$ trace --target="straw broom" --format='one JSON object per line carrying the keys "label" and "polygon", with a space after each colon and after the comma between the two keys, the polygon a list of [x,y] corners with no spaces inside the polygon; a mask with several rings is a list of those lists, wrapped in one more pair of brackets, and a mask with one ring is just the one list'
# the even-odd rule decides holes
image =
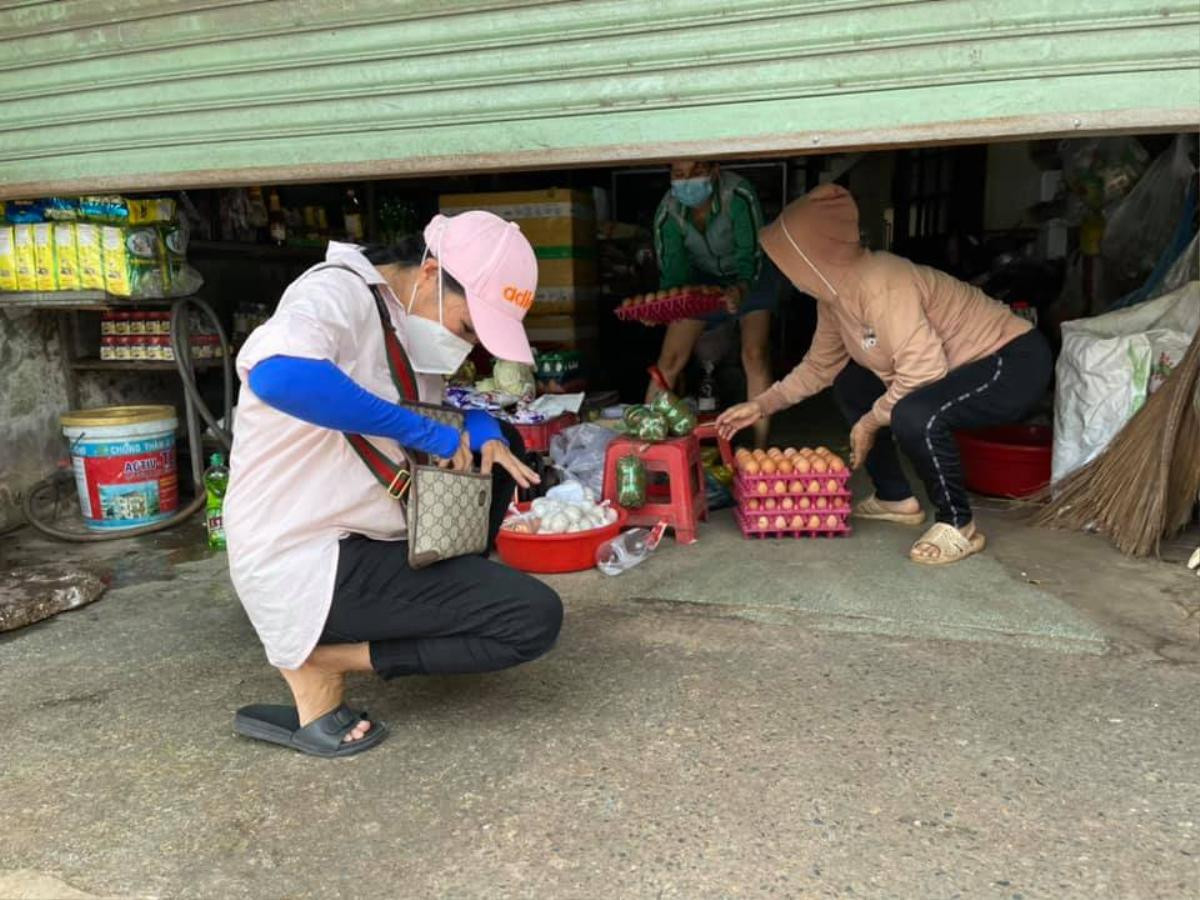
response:
{"label": "straw broom", "polygon": [[1048,503],[1032,518],[1035,525],[1080,530],[1095,530],[1108,535],[1119,550],[1131,556],[1158,555],[1161,539],[1175,535],[1189,523],[1200,486],[1200,332],[1196,333],[1183,359],[1162,385],[1118,433],[1100,455],[1056,484]]}

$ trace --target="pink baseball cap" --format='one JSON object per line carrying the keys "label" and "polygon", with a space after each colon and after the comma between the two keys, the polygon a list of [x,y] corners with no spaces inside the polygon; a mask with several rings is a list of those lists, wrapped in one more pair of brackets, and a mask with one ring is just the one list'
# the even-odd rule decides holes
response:
{"label": "pink baseball cap", "polygon": [[424,229],[425,245],[442,267],[464,287],[473,326],[484,347],[496,358],[533,365],[533,354],[522,322],[533,302],[537,287],[538,269],[534,250],[517,225],[489,212],[475,210],[452,216],[436,215]]}

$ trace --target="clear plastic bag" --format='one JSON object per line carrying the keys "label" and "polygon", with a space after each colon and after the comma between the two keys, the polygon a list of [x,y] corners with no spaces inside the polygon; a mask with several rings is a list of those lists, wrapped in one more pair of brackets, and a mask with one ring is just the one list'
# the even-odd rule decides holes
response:
{"label": "clear plastic bag", "polygon": [[1102,246],[1106,277],[1111,281],[1110,292],[1117,296],[1137,288],[1154,267],[1176,229],[1187,198],[1187,191],[1197,172],[1189,157],[1189,148],[1195,140],[1192,135],[1180,135],[1169,148],[1160,155],[1128,194],[1109,214]]}
{"label": "clear plastic bag", "polygon": [[569,428],[552,437],[550,447],[550,455],[554,466],[569,480],[579,481],[597,497],[602,494],[605,454],[608,444],[617,436],[610,430],[594,424],[586,423]]}

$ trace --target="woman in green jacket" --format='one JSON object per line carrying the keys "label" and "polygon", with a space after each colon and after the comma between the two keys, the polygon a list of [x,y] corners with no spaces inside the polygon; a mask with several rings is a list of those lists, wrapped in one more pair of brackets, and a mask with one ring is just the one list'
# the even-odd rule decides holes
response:
{"label": "woman in green jacket", "polygon": [[[772,312],[776,309],[782,282],[777,269],[762,253],[757,237],[764,220],[754,186],[736,174],[721,171],[716,163],[690,160],[674,162],[671,167],[671,187],[658,207],[654,225],[655,245],[660,271],[660,291],[687,285],[712,285],[724,288],[725,309],[702,319],[678,320],[668,327],[656,366],[666,384],[673,390],[701,335],[736,316],[741,328],[742,361],[746,376],[748,396],[755,397],[770,386],[769,333]],[[770,421],[764,419],[755,425],[756,445],[765,446]],[[646,399],[651,401],[661,388],[652,381]]]}

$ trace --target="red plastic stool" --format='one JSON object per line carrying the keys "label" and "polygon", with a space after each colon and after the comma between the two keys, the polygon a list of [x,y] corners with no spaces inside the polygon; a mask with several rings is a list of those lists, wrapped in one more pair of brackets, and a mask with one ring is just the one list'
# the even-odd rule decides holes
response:
{"label": "red plastic stool", "polygon": [[665,473],[669,481],[670,496],[660,502],[648,496],[646,504],[639,509],[629,509],[629,525],[652,526],[664,519],[673,530],[678,543],[689,544],[697,541],[697,525],[708,518],[705,477],[699,451],[699,439],[694,435],[655,443],[648,443],[627,437],[618,437],[607,446],[603,484],[603,497],[616,505],[617,482],[616,473],[618,461],[624,456],[635,455],[641,459],[648,473]]}

